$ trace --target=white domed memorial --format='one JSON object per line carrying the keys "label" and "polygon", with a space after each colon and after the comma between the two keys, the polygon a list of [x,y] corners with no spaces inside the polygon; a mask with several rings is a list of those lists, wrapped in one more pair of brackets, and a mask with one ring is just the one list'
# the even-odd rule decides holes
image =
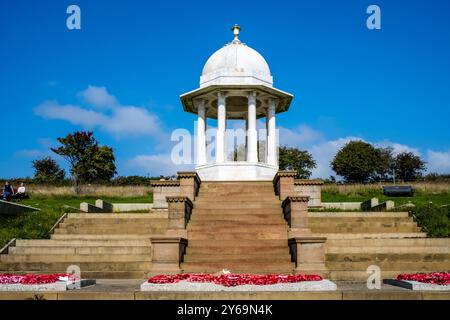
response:
{"label": "white domed memorial", "polygon": [[[260,180],[272,180],[278,170],[278,149],[276,125],[276,114],[287,111],[293,98],[292,94],[280,90],[273,87],[273,78],[268,64],[262,55],[239,40],[240,27],[236,25],[232,27],[235,39],[211,55],[204,66],[200,78],[200,87],[180,96],[184,110],[198,115],[197,129],[196,170],[201,179],[205,181]],[[227,159],[226,140],[226,120],[244,120],[246,125],[245,157],[244,161],[231,161]],[[215,137],[215,159],[208,164],[206,152],[206,122],[208,118],[217,120],[217,127]],[[267,127],[265,140],[267,145],[263,150],[258,150],[258,139],[256,121],[261,118],[265,118]],[[265,153],[262,157],[261,151]]]}

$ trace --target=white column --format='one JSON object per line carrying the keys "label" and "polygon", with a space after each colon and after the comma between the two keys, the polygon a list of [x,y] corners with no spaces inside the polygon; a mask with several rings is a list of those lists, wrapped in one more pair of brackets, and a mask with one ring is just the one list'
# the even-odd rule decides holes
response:
{"label": "white column", "polygon": [[218,92],[218,123],[216,139],[216,163],[220,163],[225,161],[225,141],[226,119],[226,96],[224,92]]}
{"label": "white column", "polygon": [[197,165],[205,165],[206,163],[206,121],[205,103],[204,99],[200,99],[196,101],[198,114],[197,129]]}
{"label": "white column", "polygon": [[267,120],[266,118],[267,126],[267,164],[276,166],[278,165],[277,154],[276,131],[276,121],[275,114],[277,99],[270,99],[268,108],[267,113]]}
{"label": "white column", "polygon": [[256,92],[250,92],[248,96],[248,118],[247,139],[248,143],[247,148],[247,162],[258,162],[257,147],[257,142],[256,119]]}

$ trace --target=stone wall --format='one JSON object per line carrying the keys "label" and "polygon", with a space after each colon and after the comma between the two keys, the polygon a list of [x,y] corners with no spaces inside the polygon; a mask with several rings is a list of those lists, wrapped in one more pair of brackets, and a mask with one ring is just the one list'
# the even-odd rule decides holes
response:
{"label": "stone wall", "polygon": [[321,192],[323,181],[319,180],[296,179],[294,185],[294,191],[300,196],[308,196],[309,198],[308,207],[322,207],[321,196]]}
{"label": "stone wall", "polygon": [[168,210],[168,205],[166,197],[171,196],[178,196],[180,193],[180,181],[173,181],[167,180],[169,181],[163,180],[165,181],[152,181],[153,191],[153,210]]}

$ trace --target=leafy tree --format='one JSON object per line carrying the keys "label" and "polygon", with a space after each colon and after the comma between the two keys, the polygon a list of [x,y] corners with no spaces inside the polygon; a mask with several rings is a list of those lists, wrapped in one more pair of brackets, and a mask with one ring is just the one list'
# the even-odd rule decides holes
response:
{"label": "leafy tree", "polygon": [[62,144],[57,148],[52,148],[51,150],[64,158],[69,162],[76,192],[80,192],[80,184],[83,182],[99,182],[109,181],[116,173],[115,159],[112,148],[105,146],[99,146],[92,132],[75,132],[57,140]]}
{"label": "leafy tree", "polygon": [[65,171],[62,169],[60,167],[55,160],[50,157],[44,157],[44,158],[37,160],[32,161],[32,166],[35,170],[34,177],[35,181],[41,183],[47,183],[51,184],[63,181],[65,177]]}
{"label": "leafy tree", "polygon": [[404,181],[409,181],[414,180],[421,176],[422,172],[426,169],[424,161],[419,156],[415,155],[411,152],[404,152],[397,155],[395,159],[396,175]]}
{"label": "leafy tree", "polygon": [[391,176],[393,171],[395,167],[395,158],[393,154],[393,148],[391,147],[388,147],[384,148],[379,148],[380,154],[379,162],[377,170],[377,173],[380,179],[385,180],[386,180]]}
{"label": "leafy tree", "polygon": [[362,141],[350,141],[337,153],[331,164],[332,169],[339,175],[343,177],[348,182],[359,182],[363,183],[375,177],[380,167],[380,163],[382,162],[381,151],[370,144]]}
{"label": "leafy tree", "polygon": [[311,176],[312,170],[316,167],[316,163],[311,154],[307,151],[296,148],[281,146],[279,149],[279,167],[281,170],[285,170],[289,169],[297,171],[298,178],[305,179],[309,178]]}

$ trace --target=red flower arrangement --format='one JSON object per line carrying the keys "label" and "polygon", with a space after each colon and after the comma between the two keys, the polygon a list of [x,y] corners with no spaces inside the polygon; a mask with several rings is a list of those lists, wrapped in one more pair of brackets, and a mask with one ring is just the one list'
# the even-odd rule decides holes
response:
{"label": "red flower arrangement", "polygon": [[431,273],[427,273],[407,274],[401,274],[396,277],[396,280],[400,280],[415,281],[419,282],[426,283],[441,285],[450,285],[450,273],[446,272],[435,272]]}
{"label": "red flower arrangement", "polygon": [[318,281],[322,280],[322,277],[318,275],[285,275],[273,274],[265,275],[243,274],[224,274],[217,276],[209,274],[178,274],[176,275],[159,275],[152,277],[148,280],[149,283],[160,284],[176,283],[183,280],[191,282],[210,282],[228,287],[243,285],[270,285],[280,283],[293,283],[305,281]]}
{"label": "red flower arrangement", "polygon": [[61,277],[68,277],[72,281],[76,280],[76,276],[75,278],[74,275],[66,274],[0,274],[0,284],[23,284],[27,285],[36,284],[47,284],[54,283],[59,281]]}

